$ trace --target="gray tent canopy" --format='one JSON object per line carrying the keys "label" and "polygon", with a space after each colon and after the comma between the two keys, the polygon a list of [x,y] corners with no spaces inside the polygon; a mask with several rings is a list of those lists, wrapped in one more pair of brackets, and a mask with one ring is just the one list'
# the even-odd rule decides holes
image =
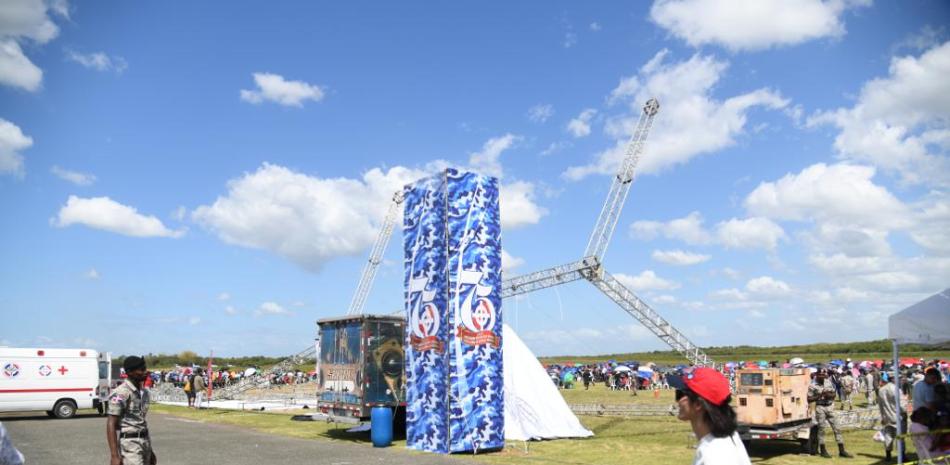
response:
{"label": "gray tent canopy", "polygon": [[950,342],[950,287],[889,317],[889,338],[900,344],[914,343],[921,344],[941,344]]}
{"label": "gray tent canopy", "polygon": [[[942,344],[950,342],[950,287],[889,317],[888,326],[889,339],[893,340],[894,372],[896,397],[900,406],[900,397],[899,344],[913,343],[918,344],[933,345]],[[903,464],[903,441],[898,441],[898,464]],[[900,432],[902,420],[900,415],[897,416],[898,429]]]}

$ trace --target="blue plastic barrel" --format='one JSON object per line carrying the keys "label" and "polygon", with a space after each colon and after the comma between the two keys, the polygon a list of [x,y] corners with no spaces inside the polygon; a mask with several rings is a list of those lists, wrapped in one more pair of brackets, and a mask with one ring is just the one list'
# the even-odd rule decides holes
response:
{"label": "blue plastic barrel", "polygon": [[377,406],[372,408],[371,413],[371,439],[374,447],[387,447],[391,445],[393,437],[393,413],[391,408],[386,406]]}

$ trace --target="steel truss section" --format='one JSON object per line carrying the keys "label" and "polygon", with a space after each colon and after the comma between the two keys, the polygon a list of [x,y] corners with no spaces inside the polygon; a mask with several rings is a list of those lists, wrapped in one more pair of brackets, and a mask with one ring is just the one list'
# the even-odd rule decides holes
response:
{"label": "steel truss section", "polygon": [[704,353],[701,348],[693,343],[648,305],[605,270],[601,269],[591,281],[594,285],[663,341],[684,356],[696,366],[713,366],[713,360]]}
{"label": "steel truss section", "polygon": [[582,260],[507,279],[502,282],[502,299],[531,292],[565,283],[587,278],[598,265],[597,260],[587,257]]}
{"label": "steel truss section", "polygon": [[361,278],[346,315],[354,315],[361,314],[367,297],[372,287],[378,268],[386,249],[393,231],[396,220],[399,216],[399,209],[404,199],[404,192],[400,190],[394,194],[386,216],[372,249],[368,260],[362,272]]}
{"label": "steel truss section", "polygon": [[245,391],[252,389],[266,386],[269,382],[270,374],[279,373],[285,373],[296,369],[296,366],[301,364],[309,360],[315,359],[316,353],[316,348],[314,344],[307,348],[278,363],[259,376],[246,378],[242,378],[240,382],[231,385],[221,389],[214,390],[214,395],[215,399],[230,399]]}
{"label": "steel truss section", "polygon": [[584,256],[589,257],[595,257],[602,262],[613,234],[635,175],[635,171],[655,117],[659,110],[659,103],[654,97],[646,102],[634,133],[627,145],[625,155],[621,166],[614,178],[606,200],[590,237]]}

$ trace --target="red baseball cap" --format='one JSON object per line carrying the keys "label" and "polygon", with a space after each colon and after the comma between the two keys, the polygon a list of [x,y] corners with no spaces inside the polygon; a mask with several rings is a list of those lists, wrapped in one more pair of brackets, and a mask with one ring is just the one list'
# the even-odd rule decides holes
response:
{"label": "red baseball cap", "polygon": [[727,379],[719,372],[711,368],[703,367],[695,368],[681,376],[672,376],[668,381],[674,388],[682,390],[687,389],[695,393],[702,398],[715,405],[722,405],[731,394],[729,383]]}

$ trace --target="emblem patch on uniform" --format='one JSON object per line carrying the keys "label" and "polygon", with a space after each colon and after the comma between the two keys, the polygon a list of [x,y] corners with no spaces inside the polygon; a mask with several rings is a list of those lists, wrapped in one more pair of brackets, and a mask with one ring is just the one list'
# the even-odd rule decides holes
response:
{"label": "emblem patch on uniform", "polygon": [[39,374],[44,377],[45,377],[49,376],[52,372],[52,368],[48,365],[41,365],[38,369]]}
{"label": "emblem patch on uniform", "polygon": [[20,373],[20,367],[17,363],[10,362],[5,364],[3,370],[4,375],[9,378],[13,378],[17,377]]}
{"label": "emblem patch on uniform", "polygon": [[119,405],[123,404],[125,400],[122,396],[118,394],[114,394],[110,399],[111,403]]}

